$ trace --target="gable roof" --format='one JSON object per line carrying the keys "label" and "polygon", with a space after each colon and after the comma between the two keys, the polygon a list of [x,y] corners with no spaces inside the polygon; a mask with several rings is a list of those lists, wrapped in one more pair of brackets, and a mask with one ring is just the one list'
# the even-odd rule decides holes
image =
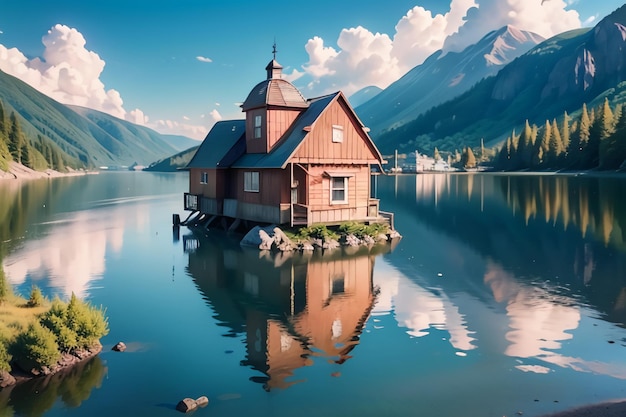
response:
{"label": "gable roof", "polygon": [[313,124],[338,93],[326,96],[309,100],[309,107],[302,113],[298,116],[283,138],[276,144],[268,154],[245,154],[232,165],[233,168],[284,168],[288,160],[302,142],[308,133],[304,128]]}
{"label": "gable roof", "polygon": [[[328,107],[335,101],[341,99],[347,104],[352,116],[360,127],[364,128],[363,124],[349,105],[342,92],[336,92],[329,95],[307,100],[308,107],[300,114],[280,140],[274,146],[269,153],[246,153],[245,130],[245,120],[236,120],[217,122],[205,139],[194,157],[187,166],[187,168],[224,168],[263,169],[274,168],[281,169],[285,168],[292,157],[309,133],[311,127]],[[382,156],[367,133],[366,136],[367,146],[371,148],[380,163],[382,163]]]}
{"label": "gable roof", "polygon": [[186,169],[193,168],[208,168],[229,167],[222,160],[232,159],[232,154],[237,148],[235,145],[243,139],[244,149],[245,153],[245,120],[229,120],[217,122],[209,132],[190,162],[187,164]]}

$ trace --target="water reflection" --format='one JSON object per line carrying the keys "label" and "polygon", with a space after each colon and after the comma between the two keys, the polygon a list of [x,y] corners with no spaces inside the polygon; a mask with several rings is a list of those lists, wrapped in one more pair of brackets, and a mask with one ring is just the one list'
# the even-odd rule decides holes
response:
{"label": "water reflection", "polygon": [[[293,377],[297,368],[313,365],[318,359],[340,365],[350,359],[375,302],[377,290],[373,285],[374,256],[390,250],[391,245],[379,245],[374,247],[344,248],[328,252],[272,254],[234,245],[228,238],[222,239],[213,235],[209,237],[188,234],[183,237],[185,247],[189,252],[189,273],[214,309],[216,317],[230,337],[245,334],[246,358],[240,363],[264,374],[250,379],[263,384],[264,389],[286,388],[304,380]],[[332,376],[341,376],[338,367]]]}
{"label": "water reflection", "polygon": [[77,364],[68,370],[44,378],[40,378],[0,390],[0,408],[3,416],[9,416],[16,415],[30,417],[42,416],[54,406],[58,398],[69,408],[76,408],[89,398],[94,388],[100,388],[107,368],[97,355],[93,359]]}
{"label": "water reflection", "polygon": [[124,233],[130,224],[139,229],[150,227],[150,212],[147,208],[154,197],[141,195],[155,186],[141,188],[147,176],[128,175],[103,175],[20,182],[7,181],[0,184],[0,258],[9,281],[21,294],[27,294],[33,284],[41,286],[47,296],[55,294],[67,299],[73,293],[82,298],[87,297],[96,280],[104,277],[106,256],[120,256],[124,242]]}

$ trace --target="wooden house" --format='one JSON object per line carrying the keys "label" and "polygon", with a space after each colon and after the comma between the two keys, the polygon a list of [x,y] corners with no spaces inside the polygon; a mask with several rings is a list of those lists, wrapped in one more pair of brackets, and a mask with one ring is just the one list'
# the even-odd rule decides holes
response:
{"label": "wooden house", "polygon": [[274,58],[266,67],[267,78],[255,86],[241,106],[245,116],[244,120],[221,121],[215,124],[186,168],[189,172],[189,192],[184,195],[184,209],[203,214],[263,223],[295,225],[336,224],[346,221],[378,222],[386,219],[379,210],[379,201],[371,196],[371,166],[383,164],[381,155],[343,93],[339,92],[312,99],[305,99],[298,89],[289,82],[281,78],[282,68]]}

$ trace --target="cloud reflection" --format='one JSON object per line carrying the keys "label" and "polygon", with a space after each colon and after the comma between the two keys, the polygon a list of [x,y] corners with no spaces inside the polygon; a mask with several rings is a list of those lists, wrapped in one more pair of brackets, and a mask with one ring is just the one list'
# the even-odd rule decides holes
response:
{"label": "cloud reflection", "polygon": [[6,257],[4,261],[4,269],[9,281],[16,286],[26,283],[30,278],[36,285],[53,287],[61,297],[68,297],[73,293],[82,298],[86,297],[93,281],[101,278],[105,270],[105,262],[108,244],[114,254],[122,250],[126,214],[121,207],[113,207],[106,210],[90,211],[73,213],[65,220],[55,222],[48,234],[37,240],[28,240],[23,247]]}
{"label": "cloud reflection", "polygon": [[[469,330],[464,316],[460,313],[459,309],[451,299],[441,291],[432,291],[420,286],[401,273],[391,269],[384,272],[375,274],[375,284],[381,289],[372,315],[386,315],[393,311],[398,325],[407,329],[406,333],[413,337],[423,337],[429,335],[432,329],[448,331],[450,335],[449,342],[455,349],[466,351],[475,349],[473,332]],[[388,264],[384,268],[389,268]]]}

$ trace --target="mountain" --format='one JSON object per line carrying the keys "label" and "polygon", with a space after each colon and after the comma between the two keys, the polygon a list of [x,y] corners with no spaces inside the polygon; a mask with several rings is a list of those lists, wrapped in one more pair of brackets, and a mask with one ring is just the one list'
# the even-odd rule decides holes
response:
{"label": "mountain", "polygon": [[368,86],[359,90],[353,94],[349,97],[349,101],[353,108],[355,108],[366,102],[370,100],[380,93],[382,89],[376,86]]}
{"label": "mountain", "polygon": [[135,162],[145,165],[178,151],[179,147],[168,142],[168,137],[148,128],[136,125],[101,112],[80,107],[64,105],[41,93],[15,77],[0,71],[0,97],[7,116],[13,112],[20,116],[20,126],[26,137],[33,143],[39,136],[50,139],[65,155],[65,159],[74,162],[71,166],[78,167],[91,167],[117,165],[129,165]]}
{"label": "mountain", "polygon": [[191,160],[199,147],[199,145],[180,152],[172,156],[153,163],[149,166],[144,169],[145,171],[168,172],[174,172],[181,168],[185,167]]}
{"label": "mountain", "polygon": [[583,103],[591,103],[604,96],[615,102],[626,101],[626,4],[601,21],[592,29],[585,28],[564,33],[543,42],[506,66],[496,75],[483,80],[462,95],[431,109],[409,122],[373,137],[378,146],[387,152],[397,148],[418,149],[432,149],[435,145],[441,149],[453,150],[467,145],[476,146],[482,137],[487,142],[500,140],[527,120],[539,124],[580,108]]}
{"label": "mountain", "polygon": [[460,52],[450,52],[445,54],[440,50],[431,55],[423,64],[417,66],[370,100],[355,109],[364,124],[370,128],[373,135],[390,128],[396,127],[411,120],[431,108],[463,93],[484,78],[494,75],[507,64],[534,47],[545,39],[534,33],[520,30],[510,25],[487,34],[477,43],[468,47]]}

